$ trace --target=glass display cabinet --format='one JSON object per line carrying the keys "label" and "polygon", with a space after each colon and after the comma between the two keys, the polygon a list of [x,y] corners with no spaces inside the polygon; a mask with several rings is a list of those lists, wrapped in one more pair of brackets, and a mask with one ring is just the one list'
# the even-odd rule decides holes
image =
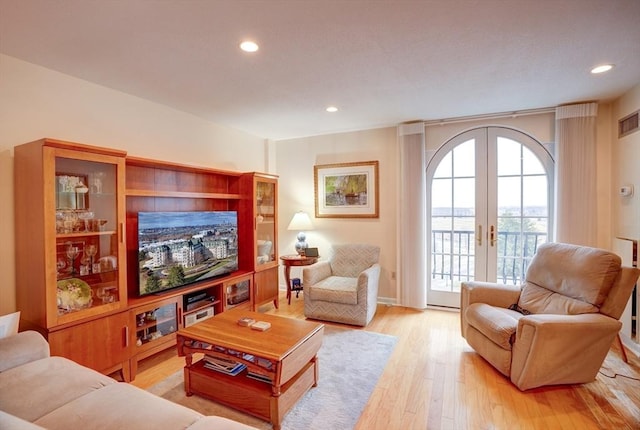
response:
{"label": "glass display cabinet", "polygon": [[[128,331],[127,318],[121,315],[127,307],[124,231],[125,206],[124,201],[124,182],[125,152],[111,149],[49,139],[44,139],[15,147],[16,233],[16,284],[17,308],[21,311],[22,329],[35,329],[47,335],[53,355],[62,355],[101,371],[120,367],[127,368]],[[67,342],[77,336],[83,336],[83,342]]]}
{"label": "glass display cabinet", "polygon": [[256,246],[256,265],[261,266],[276,261],[276,206],[276,182],[265,178],[256,177],[255,184],[255,196],[256,230],[255,234]]}
{"label": "glass display cabinet", "polygon": [[66,156],[55,156],[55,231],[56,303],[58,316],[64,319],[74,319],[74,317],[63,317],[88,309],[114,304],[122,301],[120,290],[120,272],[119,229],[117,179],[117,164],[68,157],[71,153]]}
{"label": "glass display cabinet", "polygon": [[241,194],[248,197],[242,199],[239,214],[243,217],[241,223],[252,228],[245,232],[240,232],[242,244],[253,244],[252,249],[243,248],[241,259],[241,267],[254,272],[251,301],[252,305],[252,310],[256,310],[259,306],[272,302],[277,308],[279,304],[278,295],[278,272],[279,268],[277,239],[278,235],[278,181],[277,176],[263,173],[243,173],[241,183]]}

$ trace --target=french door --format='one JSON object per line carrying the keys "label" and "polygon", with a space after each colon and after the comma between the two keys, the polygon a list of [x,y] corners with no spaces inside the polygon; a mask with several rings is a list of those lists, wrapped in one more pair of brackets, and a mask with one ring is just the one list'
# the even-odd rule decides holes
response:
{"label": "french door", "polygon": [[427,302],[431,305],[459,307],[461,282],[472,280],[498,282],[517,285],[522,282],[527,267],[539,244],[546,242],[552,235],[553,159],[545,148],[533,138],[516,130],[499,127],[484,127],[467,131],[446,142],[436,153],[427,165],[428,215],[427,265],[428,269]]}

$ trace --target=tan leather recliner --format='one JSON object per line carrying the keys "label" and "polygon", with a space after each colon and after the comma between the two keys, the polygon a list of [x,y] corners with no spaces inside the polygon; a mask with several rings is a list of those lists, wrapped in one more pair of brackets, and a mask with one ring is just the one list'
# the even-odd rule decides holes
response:
{"label": "tan leather recliner", "polygon": [[540,246],[527,271],[523,286],[508,286],[494,283],[462,282],[461,307],[461,334],[481,356],[522,390],[548,385],[584,383],[594,379],[622,325],[619,320],[640,273],[636,268],[622,267],[620,257],[606,250],[560,243],[548,243]]}

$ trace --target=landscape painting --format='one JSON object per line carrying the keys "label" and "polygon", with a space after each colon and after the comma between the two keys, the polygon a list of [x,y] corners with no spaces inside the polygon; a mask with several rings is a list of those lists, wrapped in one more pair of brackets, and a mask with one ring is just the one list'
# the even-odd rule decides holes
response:
{"label": "landscape painting", "polygon": [[375,218],[379,217],[378,200],[378,161],[366,161],[368,162],[345,163],[314,166],[315,205],[316,217],[335,218]]}

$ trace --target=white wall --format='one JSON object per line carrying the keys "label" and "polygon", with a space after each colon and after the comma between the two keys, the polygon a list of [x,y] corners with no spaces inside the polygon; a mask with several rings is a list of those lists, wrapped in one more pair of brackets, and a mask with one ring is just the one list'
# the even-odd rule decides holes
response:
{"label": "white wall", "polygon": [[[379,245],[381,249],[380,263],[382,270],[380,282],[379,297],[382,301],[388,298],[395,302],[396,286],[392,275],[396,270],[396,206],[401,203],[396,200],[397,180],[397,134],[396,127],[386,128],[281,141],[276,142],[277,171],[280,177],[279,188],[279,255],[293,254],[297,232],[285,230],[295,212],[302,210],[309,214],[314,225],[314,230],[306,232],[309,246],[318,247],[322,257],[327,257],[332,244],[357,243],[367,243]],[[379,219],[315,218],[314,181],[314,165],[367,161],[379,160]],[[292,268],[291,277],[301,277],[301,268]],[[284,275],[279,278],[284,282]]]}
{"label": "white wall", "polygon": [[13,191],[13,146],[47,137],[125,150],[130,155],[237,171],[267,171],[267,144],[264,139],[214,124],[189,114],[81,80],[0,54],[0,203],[0,237],[2,241],[0,248],[0,271],[2,278],[0,285],[0,315],[15,310],[15,269],[14,246],[15,240],[29,240],[14,237]]}
{"label": "white wall", "polygon": [[[640,109],[640,83],[619,99],[612,104],[610,123],[611,142],[613,142],[612,154],[612,179],[611,183],[612,193],[612,236],[640,240],[640,130],[619,139],[617,135],[617,125],[619,120]],[[621,318],[623,325],[621,332],[623,341],[636,355],[640,357],[640,332],[635,339],[631,339],[631,299]],[[623,256],[623,264],[632,265],[631,242],[624,240],[616,240],[614,250]],[[634,185],[634,195],[629,197],[622,197],[617,194],[617,189],[623,185]],[[640,293],[636,290],[636,297],[640,301]]]}
{"label": "white wall", "polygon": [[613,232],[614,236],[622,236],[631,238],[640,239],[640,224],[639,220],[640,210],[640,130],[619,139],[617,135],[617,124],[618,120],[640,109],[640,84],[639,84],[614,103],[610,120],[612,124],[610,129],[613,146],[613,155],[612,164],[615,168],[612,175],[614,179],[612,185],[615,194],[619,186],[629,184],[634,185],[634,196],[622,198],[614,194],[613,204],[615,217]]}
{"label": "white wall", "polygon": [[428,150],[436,150],[444,143],[456,136],[468,130],[480,127],[495,126],[501,126],[515,129],[527,134],[544,144],[555,141],[555,113],[549,112],[493,119],[445,123],[441,125],[436,124],[427,126],[425,132],[426,145]]}

